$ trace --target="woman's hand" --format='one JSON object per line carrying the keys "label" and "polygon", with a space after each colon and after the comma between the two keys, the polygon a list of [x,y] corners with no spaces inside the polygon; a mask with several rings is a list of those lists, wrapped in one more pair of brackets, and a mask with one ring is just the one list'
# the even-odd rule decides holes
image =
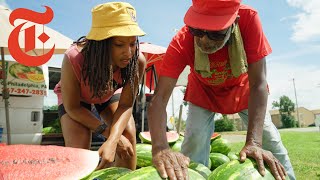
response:
{"label": "woman's hand", "polygon": [[98,151],[101,158],[101,162],[100,163],[96,169],[96,170],[103,169],[106,165],[111,163],[114,162],[115,158],[115,155],[117,147],[117,143],[113,142],[112,142],[109,140],[107,140],[107,141],[103,143],[101,147],[100,147]]}
{"label": "woman's hand", "polygon": [[118,156],[122,159],[126,159],[134,155],[133,147],[129,140],[125,137],[126,136],[121,135],[120,139],[117,145],[116,152]]}

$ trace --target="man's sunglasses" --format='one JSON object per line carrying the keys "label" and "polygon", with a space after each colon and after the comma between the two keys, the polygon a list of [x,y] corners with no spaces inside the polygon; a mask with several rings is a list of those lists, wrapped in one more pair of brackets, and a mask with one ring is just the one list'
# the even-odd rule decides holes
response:
{"label": "man's sunglasses", "polygon": [[189,26],[188,27],[188,28],[190,32],[193,36],[196,36],[201,38],[205,35],[207,35],[208,38],[212,40],[219,41],[220,41],[224,40],[228,32],[230,27],[228,29],[225,33],[221,33],[221,31],[210,31],[198,29],[193,28]]}

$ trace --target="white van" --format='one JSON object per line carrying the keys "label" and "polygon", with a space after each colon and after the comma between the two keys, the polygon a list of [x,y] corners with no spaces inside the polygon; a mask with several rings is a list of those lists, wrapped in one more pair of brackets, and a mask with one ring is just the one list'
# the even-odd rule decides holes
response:
{"label": "white van", "polygon": [[[11,144],[40,144],[42,139],[43,117],[43,108],[44,98],[48,90],[48,67],[44,66],[34,67],[27,67],[14,61],[6,61],[7,88],[8,88],[10,96],[8,100],[9,102],[9,117]],[[1,101],[0,104],[0,128],[2,128],[2,135],[0,132],[0,143],[7,143],[7,129],[5,103],[2,97],[3,79],[0,78]]]}

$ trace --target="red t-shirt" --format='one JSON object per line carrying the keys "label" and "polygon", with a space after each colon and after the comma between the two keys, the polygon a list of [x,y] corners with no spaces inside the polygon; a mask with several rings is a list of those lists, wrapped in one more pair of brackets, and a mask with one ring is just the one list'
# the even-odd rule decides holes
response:
{"label": "red t-shirt", "polygon": [[[226,46],[215,53],[209,55],[211,73],[214,70],[212,77],[204,78],[194,70],[194,61],[195,57],[194,46],[194,40],[187,27],[185,25],[177,34],[170,43],[163,61],[160,72],[160,76],[165,76],[177,79],[187,64],[190,66],[190,73],[188,77],[188,83],[184,99],[198,106],[202,107],[211,111],[226,114],[231,114],[236,113],[248,108],[249,91],[248,73],[243,74],[236,78],[232,75],[231,68],[229,62],[228,49]],[[256,10],[246,5],[241,5],[240,7],[239,14],[240,18],[238,22],[247,58],[248,64],[256,62],[271,53],[271,48],[263,32],[261,23]]]}

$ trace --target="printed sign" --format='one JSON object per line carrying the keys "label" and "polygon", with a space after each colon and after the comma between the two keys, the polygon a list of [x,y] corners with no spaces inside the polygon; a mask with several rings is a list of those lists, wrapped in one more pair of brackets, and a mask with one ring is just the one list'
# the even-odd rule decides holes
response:
{"label": "printed sign", "polygon": [[[4,69],[7,77],[7,89],[10,95],[20,95],[35,96],[33,95],[40,96],[45,96],[47,95],[47,91],[42,68],[41,66],[26,66],[22,64],[15,62],[11,61],[7,61],[7,67],[9,68]],[[0,78],[0,89],[2,93],[3,87],[3,79]]]}

